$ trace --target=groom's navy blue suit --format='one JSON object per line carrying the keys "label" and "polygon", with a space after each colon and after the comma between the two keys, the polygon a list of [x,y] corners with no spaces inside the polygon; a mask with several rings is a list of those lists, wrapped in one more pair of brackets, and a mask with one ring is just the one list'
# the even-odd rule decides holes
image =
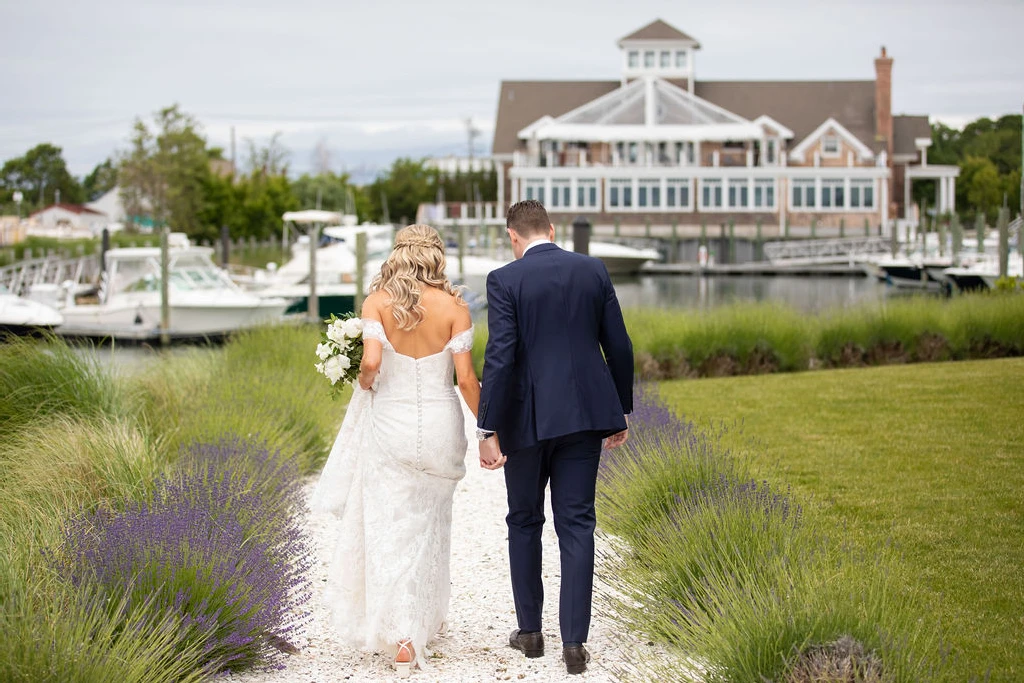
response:
{"label": "groom's navy blue suit", "polygon": [[589,631],[594,560],[595,488],[602,439],[626,429],[625,413],[632,412],[633,350],[608,273],[601,260],[570,252],[548,242],[533,245],[520,259],[490,273],[487,282],[489,340],[486,347],[478,427],[496,432],[507,461],[504,467],[508,498],[509,551],[514,598],[521,631],[541,631],[543,592],[541,577],[541,534],[544,521],[544,491],[550,480],[552,510],[561,556],[560,626],[563,643],[585,643]]}

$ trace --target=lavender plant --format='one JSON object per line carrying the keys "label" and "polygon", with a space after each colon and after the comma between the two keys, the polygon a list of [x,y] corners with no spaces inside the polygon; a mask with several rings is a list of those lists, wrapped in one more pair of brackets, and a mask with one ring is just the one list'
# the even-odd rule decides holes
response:
{"label": "lavender plant", "polygon": [[[217,444],[196,445],[184,453],[179,472],[158,480],[151,499],[128,503],[122,511],[102,509],[80,516],[67,527],[61,552],[53,557],[57,569],[75,586],[98,586],[114,599],[127,593],[127,612],[147,606],[182,616],[176,631],[182,649],[200,644],[203,670],[210,673],[272,664],[282,643],[294,637],[306,619],[300,612],[311,590],[306,575],[312,554],[299,526],[300,493],[294,469],[281,462],[280,455],[251,442],[225,439]],[[111,619],[124,621],[124,614],[110,614]]]}

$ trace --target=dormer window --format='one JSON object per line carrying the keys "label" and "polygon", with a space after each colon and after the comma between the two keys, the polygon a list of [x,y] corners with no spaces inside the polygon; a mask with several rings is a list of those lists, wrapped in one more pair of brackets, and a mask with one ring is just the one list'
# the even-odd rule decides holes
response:
{"label": "dormer window", "polygon": [[644,64],[645,68],[653,68],[655,65],[655,52],[650,50],[645,52],[644,59]]}
{"label": "dormer window", "polygon": [[675,54],[675,64],[676,68],[681,69],[686,68],[687,64],[687,52],[684,50],[678,50]]}
{"label": "dormer window", "polygon": [[672,56],[670,51],[665,50],[660,52],[660,68],[669,68],[671,65],[671,56]]}
{"label": "dormer window", "polygon": [[636,50],[630,50],[628,53],[628,64],[629,68],[637,68],[639,65],[639,52]]}
{"label": "dormer window", "polygon": [[839,144],[839,139],[837,135],[826,135],[822,137],[821,148],[822,156],[834,157],[839,155],[840,151]]}

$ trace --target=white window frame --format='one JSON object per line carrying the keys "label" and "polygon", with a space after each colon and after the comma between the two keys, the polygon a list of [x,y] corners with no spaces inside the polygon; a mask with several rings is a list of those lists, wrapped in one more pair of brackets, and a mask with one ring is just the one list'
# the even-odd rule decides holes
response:
{"label": "white window frame", "polygon": [[571,179],[567,178],[556,178],[551,180],[551,192],[550,203],[545,205],[552,209],[572,209],[572,204]]}
{"label": "white window frame", "polygon": [[673,56],[671,50],[661,50],[659,54],[659,59],[658,64],[660,69],[670,69],[672,66],[672,60]]}
{"label": "white window frame", "polygon": [[544,178],[523,178],[523,193],[521,199],[536,199],[546,206],[545,197],[546,194],[545,189],[546,183]]}
{"label": "white window frame", "polygon": [[676,50],[674,56],[675,63],[674,65],[676,69],[684,69],[688,68],[688,54],[686,50]]}
{"label": "white window frame", "polygon": [[[817,182],[815,178],[803,177],[805,178],[793,178],[790,182],[790,209],[796,212],[817,211],[820,204],[817,189]],[[814,200],[814,204],[809,206],[806,201],[807,195],[805,191],[808,186],[808,182],[811,190],[811,198]],[[801,205],[797,206],[795,202],[796,194],[798,190],[802,192],[801,197]]]}
{"label": "white window frame", "polygon": [[[822,158],[840,158],[842,146],[840,140],[840,136],[834,133],[827,133],[821,137],[820,144],[820,153]],[[834,149],[829,149],[828,142],[834,142]]]}
{"label": "white window frame", "polygon": [[[749,209],[752,198],[750,178],[727,178],[724,200],[724,205],[729,209],[735,211],[744,211]],[[732,204],[731,199],[735,190],[736,203]],[[744,192],[746,201],[744,202]]]}
{"label": "white window frame", "polygon": [[656,68],[657,62],[657,52],[654,50],[644,50],[643,68],[648,69]]}
{"label": "white window frame", "polygon": [[[699,182],[699,205],[701,211],[712,212],[721,212],[730,211],[726,204],[725,183],[723,178],[702,178]],[[710,198],[713,200],[711,204],[705,202],[705,190],[710,190]],[[714,204],[714,190],[718,189],[718,204]]]}
{"label": "white window frame", "polygon": [[[753,189],[751,197],[751,209],[756,211],[761,210],[772,211],[776,210],[777,200],[777,181],[773,178],[755,178],[753,181]],[[758,205],[757,200],[759,189],[761,193],[762,202]],[[769,202],[769,193],[771,201]]]}
{"label": "white window frame", "polygon": [[[836,212],[845,211],[848,196],[845,191],[846,183],[846,179],[840,178],[821,178],[820,183],[819,210],[823,211]],[[841,205],[837,200],[837,191],[842,193],[843,201]]]}
{"label": "white window frame", "polygon": [[[692,211],[694,205],[693,178],[677,178],[666,178],[663,205],[667,211],[677,212],[686,211]],[[675,189],[676,206],[668,206],[669,189]],[[686,203],[680,201],[682,197],[682,190],[686,190]]]}
{"label": "white window frame", "polygon": [[[860,179],[854,178],[849,180],[848,191],[848,208],[852,211],[873,211],[876,209],[875,202],[875,197],[877,189],[875,179]],[[857,192],[858,202],[857,206],[853,206],[853,199],[855,190]],[[871,199],[870,203],[865,202],[866,191],[870,191]]]}
{"label": "white window frame", "polygon": [[[665,205],[665,196],[662,190],[663,186],[662,178],[642,178],[637,181],[636,208],[641,211],[659,211],[663,209]],[[641,204],[641,198],[646,195],[645,199],[646,205]],[[654,203],[655,192],[657,194],[658,202]]]}
{"label": "white window frame", "polygon": [[639,68],[640,64],[640,54],[639,50],[629,50],[627,53],[627,64],[628,68],[633,69]]}
{"label": "white window frame", "polygon": [[[595,209],[599,207],[598,180],[594,178],[581,178],[576,181],[576,190],[574,199],[576,199],[575,208],[586,209]],[[579,202],[579,198],[581,189],[585,197],[583,203]]]}
{"label": "white window frame", "polygon": [[[606,211],[610,213],[612,212],[621,213],[631,212],[635,210],[636,203],[635,184],[635,178],[609,178],[607,184]],[[626,206],[626,202],[627,189],[629,195],[630,203]],[[612,205],[613,195],[617,202],[617,206]]]}

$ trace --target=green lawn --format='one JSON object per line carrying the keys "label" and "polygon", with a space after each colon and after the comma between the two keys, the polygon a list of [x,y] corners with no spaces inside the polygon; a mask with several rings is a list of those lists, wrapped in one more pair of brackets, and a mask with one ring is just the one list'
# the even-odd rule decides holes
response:
{"label": "green lawn", "polygon": [[929,612],[939,618],[953,657],[953,680],[982,679],[989,670],[993,681],[1024,681],[1024,359],[993,360],[666,382],[660,384],[664,398],[681,414],[699,423],[743,421],[728,439],[732,448],[750,454],[757,472],[776,483],[791,484],[799,500],[818,502],[818,513],[835,517],[835,529],[866,549],[892,541],[902,551],[907,571],[893,580],[899,590],[923,589]]}

